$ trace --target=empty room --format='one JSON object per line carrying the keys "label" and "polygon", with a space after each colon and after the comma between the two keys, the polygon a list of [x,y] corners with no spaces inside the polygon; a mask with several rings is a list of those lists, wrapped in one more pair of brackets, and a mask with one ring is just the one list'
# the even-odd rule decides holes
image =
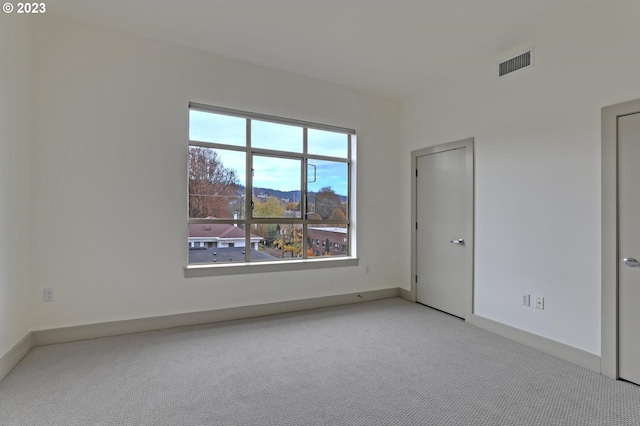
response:
{"label": "empty room", "polygon": [[640,167],[640,77],[640,3],[636,0],[51,0],[24,4],[9,0],[0,14],[0,425],[640,425],[640,257]]}

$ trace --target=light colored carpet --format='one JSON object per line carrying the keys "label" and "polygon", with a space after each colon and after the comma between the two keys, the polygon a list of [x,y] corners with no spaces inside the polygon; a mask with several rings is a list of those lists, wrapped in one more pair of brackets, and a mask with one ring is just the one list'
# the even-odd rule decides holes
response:
{"label": "light colored carpet", "polygon": [[354,305],[201,326],[181,328],[35,348],[0,384],[0,423],[5,425],[406,425],[640,425],[640,387],[628,383],[611,380],[590,371],[474,327],[447,315],[397,298]]}

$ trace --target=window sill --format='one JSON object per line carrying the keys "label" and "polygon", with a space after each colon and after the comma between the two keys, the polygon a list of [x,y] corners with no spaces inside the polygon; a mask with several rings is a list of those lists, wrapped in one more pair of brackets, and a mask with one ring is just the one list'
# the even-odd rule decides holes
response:
{"label": "window sill", "polygon": [[355,257],[342,257],[338,258],[329,258],[266,262],[242,263],[191,265],[184,267],[184,278],[190,278],[229,275],[291,271],[318,269],[327,269],[341,267],[358,266],[359,259]]}

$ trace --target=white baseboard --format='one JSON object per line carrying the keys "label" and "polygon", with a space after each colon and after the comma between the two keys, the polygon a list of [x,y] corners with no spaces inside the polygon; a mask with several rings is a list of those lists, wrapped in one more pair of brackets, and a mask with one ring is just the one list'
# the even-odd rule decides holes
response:
{"label": "white baseboard", "polygon": [[397,297],[402,293],[400,288],[385,289],[338,295],[249,306],[145,318],[100,323],[33,331],[33,346],[38,346],[119,335],[185,326],[197,325],[225,321],[250,318],[327,307],[343,305],[388,298]]}
{"label": "white baseboard", "polygon": [[16,366],[33,347],[33,337],[32,332],[30,332],[8,351],[5,355],[0,358],[0,381]]}
{"label": "white baseboard", "polygon": [[470,324],[531,347],[564,360],[578,365],[601,374],[600,363],[600,356],[566,344],[495,321],[477,315],[473,315],[466,321]]}
{"label": "white baseboard", "polygon": [[414,301],[412,297],[412,292],[403,288],[399,288],[399,297],[411,302],[415,302]]}

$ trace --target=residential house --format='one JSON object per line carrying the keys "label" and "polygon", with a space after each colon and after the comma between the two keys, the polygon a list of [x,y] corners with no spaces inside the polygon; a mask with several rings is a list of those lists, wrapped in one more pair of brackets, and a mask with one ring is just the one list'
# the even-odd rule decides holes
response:
{"label": "residential house", "polygon": [[[189,224],[189,232],[188,243],[190,249],[205,248],[221,248],[246,247],[245,233],[243,229],[231,224]],[[258,250],[258,245],[262,238],[250,233],[250,247],[254,250]]]}

